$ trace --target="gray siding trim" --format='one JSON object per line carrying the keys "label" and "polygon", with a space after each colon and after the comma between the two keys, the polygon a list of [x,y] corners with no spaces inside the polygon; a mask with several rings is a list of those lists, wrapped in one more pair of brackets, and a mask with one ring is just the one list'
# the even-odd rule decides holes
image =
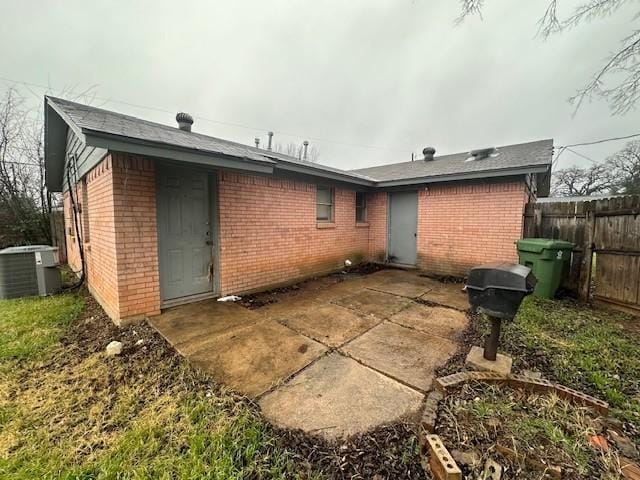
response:
{"label": "gray siding trim", "polygon": [[65,192],[68,190],[67,177],[67,172],[69,165],[69,158],[75,155],[77,171],[72,180],[78,181],[91,171],[94,167],[100,163],[104,157],[109,153],[107,149],[87,146],[82,139],[77,136],[75,130],[69,129],[67,135],[67,142],[65,152],[65,160],[63,172],[62,187],[62,191]]}

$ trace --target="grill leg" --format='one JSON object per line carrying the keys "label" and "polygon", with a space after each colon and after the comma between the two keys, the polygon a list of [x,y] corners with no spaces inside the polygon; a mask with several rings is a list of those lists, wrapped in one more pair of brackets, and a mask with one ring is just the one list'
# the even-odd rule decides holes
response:
{"label": "grill leg", "polygon": [[484,353],[484,358],[491,361],[495,361],[496,359],[498,345],[501,325],[501,318],[489,317],[491,321],[491,331],[490,335],[487,339],[485,344]]}

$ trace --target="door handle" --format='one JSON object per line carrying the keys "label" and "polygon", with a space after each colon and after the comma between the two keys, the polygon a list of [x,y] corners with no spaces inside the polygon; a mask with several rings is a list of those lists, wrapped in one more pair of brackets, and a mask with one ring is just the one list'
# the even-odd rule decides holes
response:
{"label": "door handle", "polygon": [[211,246],[213,245],[213,241],[212,240],[208,240],[204,243],[207,243],[205,244]]}

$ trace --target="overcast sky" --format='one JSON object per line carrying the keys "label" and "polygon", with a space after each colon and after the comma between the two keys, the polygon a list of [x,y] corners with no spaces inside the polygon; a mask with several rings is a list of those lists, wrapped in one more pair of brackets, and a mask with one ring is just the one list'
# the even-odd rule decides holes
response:
{"label": "overcast sky", "polygon": [[[632,27],[633,4],[603,20],[584,25],[545,41],[536,37],[537,23],[548,1],[487,0],[482,18],[468,18],[462,25],[454,26],[460,4],[452,0],[248,1],[164,1],[128,2],[2,0],[0,15],[0,78],[51,86],[53,95],[64,89],[80,92],[94,86],[94,105],[175,126],[175,111],[186,111],[196,117],[194,131],[251,144],[256,135],[266,139],[266,131],[274,130],[276,142],[300,142],[306,138],[319,149],[321,163],[347,169],[408,160],[428,144],[442,154],[553,137],[557,146],[640,132],[640,110],[614,117],[601,99],[585,105],[575,114],[566,100],[598,69]],[[597,161],[623,147],[622,141],[578,150]],[[559,167],[590,162],[567,152],[560,158]],[[561,1],[562,13],[569,13],[578,2]],[[45,89],[29,86],[34,104]],[[158,110],[140,108],[118,102],[134,103]],[[0,79],[3,91],[13,83]]]}

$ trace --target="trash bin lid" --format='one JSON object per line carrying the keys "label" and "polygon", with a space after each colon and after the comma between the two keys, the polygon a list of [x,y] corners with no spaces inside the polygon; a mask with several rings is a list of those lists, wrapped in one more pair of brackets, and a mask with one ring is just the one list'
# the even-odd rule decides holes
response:
{"label": "trash bin lid", "polygon": [[44,251],[57,250],[58,247],[55,247],[47,245],[27,245],[23,246],[18,246],[10,247],[0,250],[0,254],[9,254],[26,253],[30,253],[38,251]]}
{"label": "trash bin lid", "polygon": [[502,262],[487,264],[472,268],[470,271],[466,287],[477,290],[496,289],[525,292],[529,293],[533,291],[536,283],[536,278],[532,273],[530,268],[523,265]]}
{"label": "trash bin lid", "polygon": [[544,250],[568,250],[573,249],[574,245],[570,242],[562,240],[558,240],[545,238],[527,238],[516,241],[518,251],[522,251],[540,253]]}

